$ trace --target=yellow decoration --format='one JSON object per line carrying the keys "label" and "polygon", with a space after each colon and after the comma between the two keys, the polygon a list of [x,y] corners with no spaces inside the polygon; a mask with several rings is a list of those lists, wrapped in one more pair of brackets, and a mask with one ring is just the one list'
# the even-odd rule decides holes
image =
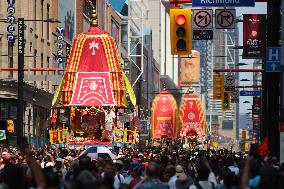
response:
{"label": "yellow decoration", "polygon": [[12,133],[14,132],[14,124],[13,120],[7,120],[7,132]]}
{"label": "yellow decoration", "polygon": [[[68,131],[68,129],[59,129],[55,130],[49,130],[50,143],[53,144],[57,144],[68,143],[70,140],[70,135]],[[57,138],[58,141],[53,141],[55,140],[54,137],[53,133],[56,132]]]}
{"label": "yellow decoration", "polygon": [[245,152],[249,152],[249,143],[247,142],[245,142],[244,148]]}
{"label": "yellow decoration", "polygon": [[70,114],[70,118],[72,121],[75,116],[76,107],[75,109],[75,107],[71,107]]}
{"label": "yellow decoration", "polygon": [[126,75],[125,74],[124,72],[123,74],[123,78],[125,82],[126,88],[128,92],[130,99],[134,107],[135,105],[136,107],[136,99],[135,94],[130,82],[129,81]]}
{"label": "yellow decoration", "polygon": [[52,100],[52,107],[55,107],[58,103],[60,99],[60,95],[61,97],[63,87],[64,75],[63,76],[60,82],[60,83],[55,92],[54,96]]}
{"label": "yellow decoration", "polygon": [[136,144],[138,132],[137,130],[130,130],[124,129],[124,130],[120,128],[116,128],[114,129],[115,137],[115,142],[123,142],[125,144]]}

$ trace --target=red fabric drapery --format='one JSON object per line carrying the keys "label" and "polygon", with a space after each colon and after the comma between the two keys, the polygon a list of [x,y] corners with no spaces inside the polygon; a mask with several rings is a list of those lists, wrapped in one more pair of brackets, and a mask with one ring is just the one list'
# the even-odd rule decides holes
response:
{"label": "red fabric drapery", "polygon": [[161,92],[161,93],[157,95],[152,104],[151,115],[151,132],[152,138],[156,138],[159,139],[163,137],[172,138],[176,137],[177,131],[177,106],[176,101],[174,98],[168,91],[165,90]]}
{"label": "red fabric drapery", "polygon": [[205,133],[206,126],[205,115],[203,107],[200,98],[195,94],[185,94],[183,98],[181,103],[180,114],[180,119],[181,125],[180,136],[193,137],[197,137],[201,138]]}

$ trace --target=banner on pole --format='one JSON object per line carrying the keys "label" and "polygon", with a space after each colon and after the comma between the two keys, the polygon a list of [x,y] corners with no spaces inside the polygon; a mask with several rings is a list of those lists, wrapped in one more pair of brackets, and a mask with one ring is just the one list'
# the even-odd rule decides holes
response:
{"label": "banner on pole", "polygon": [[224,75],[214,75],[213,78],[213,97],[214,101],[216,99],[222,100],[224,95]]}
{"label": "banner on pole", "polygon": [[262,14],[244,14],[243,17],[243,58],[247,59],[262,58],[265,56],[266,40],[266,15]]}
{"label": "banner on pole", "polygon": [[180,86],[189,86],[193,83],[199,83],[200,81],[200,52],[198,51],[192,50],[192,58],[187,58],[189,57],[183,58],[179,58],[179,74]]}

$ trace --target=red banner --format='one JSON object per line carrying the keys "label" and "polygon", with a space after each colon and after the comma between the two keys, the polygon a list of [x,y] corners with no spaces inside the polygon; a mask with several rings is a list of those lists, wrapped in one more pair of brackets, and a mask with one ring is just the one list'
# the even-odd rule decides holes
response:
{"label": "red banner", "polygon": [[174,137],[174,134],[172,120],[174,118],[170,117],[158,117],[157,119],[157,123],[154,128],[156,132],[153,134],[153,138],[162,138],[164,136],[170,137],[168,138]]}
{"label": "red banner", "polygon": [[201,138],[205,133],[205,115],[204,110],[202,106],[202,104],[199,98],[196,94],[185,94],[183,98],[181,105],[180,114],[181,126],[181,130],[180,134],[181,136],[194,137],[199,137]]}
{"label": "red banner", "polygon": [[78,72],[76,78],[76,82],[77,80],[70,104],[72,106],[111,106],[115,105],[115,101],[113,95],[110,85],[110,81],[109,74],[108,72]]}
{"label": "red banner", "polygon": [[152,138],[161,138],[165,137],[170,138],[176,137],[177,127],[177,105],[175,100],[173,96],[166,91],[162,91],[161,93],[157,95],[152,104],[151,113],[151,126]]}
{"label": "red banner", "polygon": [[265,56],[266,40],[266,15],[262,14],[244,14],[243,17],[243,58],[251,59],[258,58],[262,58]]}
{"label": "red banner", "polygon": [[267,155],[268,153],[268,138],[267,137],[265,138],[264,139],[261,143],[262,144],[259,144],[258,152],[260,156],[261,155],[263,157]]}

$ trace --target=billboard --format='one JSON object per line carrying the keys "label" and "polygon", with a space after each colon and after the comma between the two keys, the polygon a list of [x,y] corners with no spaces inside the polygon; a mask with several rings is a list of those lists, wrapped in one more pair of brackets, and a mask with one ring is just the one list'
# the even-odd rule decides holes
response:
{"label": "billboard", "polygon": [[243,58],[251,59],[258,58],[262,58],[265,56],[266,40],[266,15],[262,14],[244,14],[243,17]]}
{"label": "billboard", "polygon": [[59,28],[60,27],[64,28],[64,36],[65,40],[70,41],[68,42],[73,42],[74,39],[76,34],[76,16],[75,7],[76,1],[74,0],[58,0],[58,20],[62,22],[60,23],[59,24]]}
{"label": "billboard", "polygon": [[179,86],[189,86],[193,83],[199,83],[200,81],[200,52],[198,51],[192,50],[192,56],[191,58],[187,57],[183,57],[179,58]]}

